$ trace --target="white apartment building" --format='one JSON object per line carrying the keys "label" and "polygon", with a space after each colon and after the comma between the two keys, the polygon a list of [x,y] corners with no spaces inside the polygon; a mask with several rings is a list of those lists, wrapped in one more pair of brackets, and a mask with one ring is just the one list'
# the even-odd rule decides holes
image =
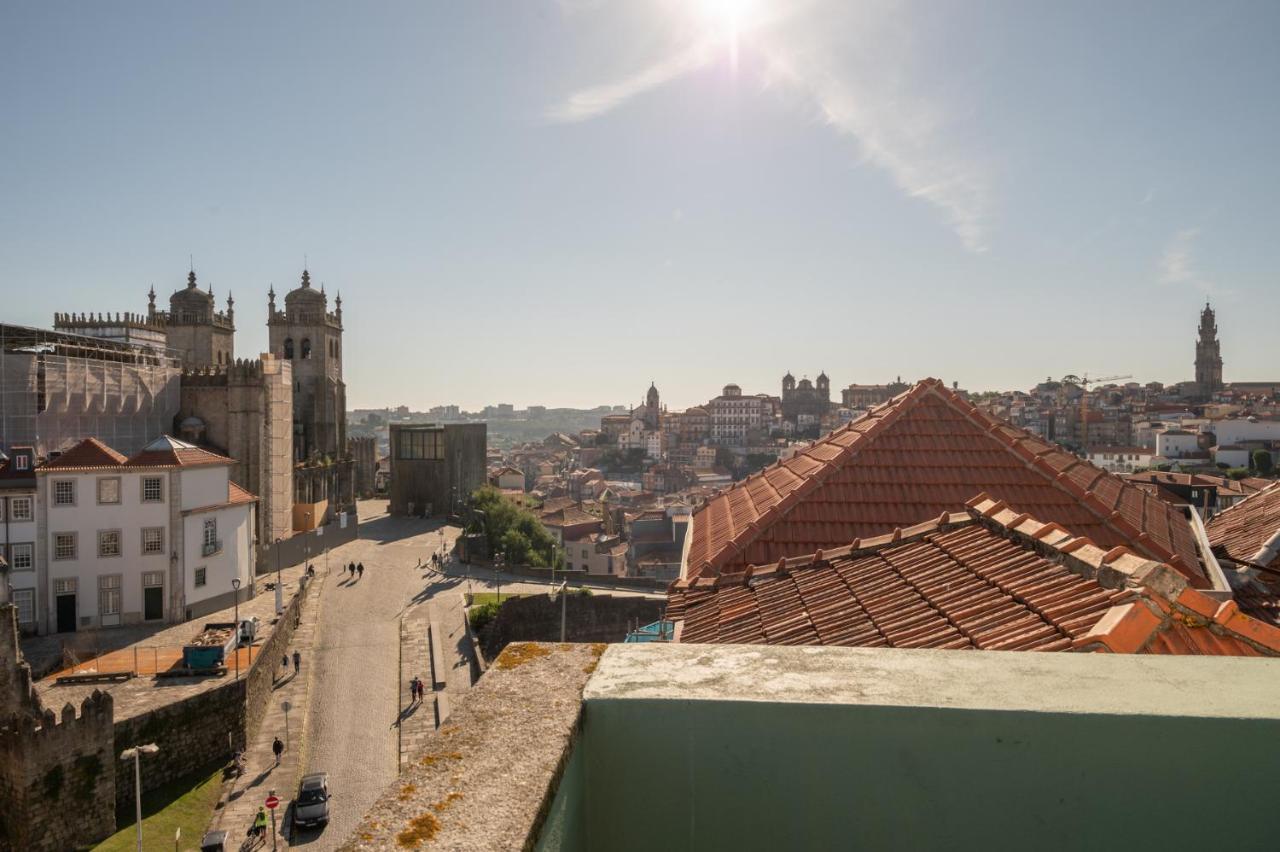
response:
{"label": "white apartment building", "polygon": [[1144,447],[1104,446],[1089,448],[1088,461],[1099,468],[1114,473],[1130,473],[1148,468],[1152,465],[1153,451]]}
{"label": "white apartment building", "polygon": [[1280,421],[1272,420],[1261,420],[1255,416],[1241,418],[1222,419],[1208,422],[1201,430],[1215,433],[1216,445],[1233,445],[1248,441],[1280,441]]}
{"label": "white apartment building", "polygon": [[[36,490],[35,457],[33,447],[13,447],[7,457],[0,455],[0,553],[8,564],[8,589],[0,587],[0,600],[9,599],[17,608],[19,629],[25,632],[35,632],[37,625],[37,601],[36,558],[37,526],[35,518]],[[4,584],[6,578],[0,577],[0,586]]]}
{"label": "white apartment building", "polygon": [[1156,433],[1156,455],[1166,459],[1179,459],[1188,454],[1193,454],[1199,451],[1199,439],[1197,433],[1179,429],[1169,429]]}
{"label": "white apartment building", "polygon": [[710,416],[710,436],[713,442],[727,446],[745,446],[749,433],[773,425],[773,403],[767,395],[743,396],[739,385],[730,384],[723,388],[722,395],[710,401],[706,407]]}
{"label": "white apartment building", "polygon": [[234,600],[233,578],[240,580],[242,598],[251,597],[255,558],[254,517],[256,498],[229,480],[231,460],[165,435],[128,459],[92,437],[37,467],[37,586],[42,599],[37,601],[38,630],[43,633],[162,621],[177,623],[229,606]]}

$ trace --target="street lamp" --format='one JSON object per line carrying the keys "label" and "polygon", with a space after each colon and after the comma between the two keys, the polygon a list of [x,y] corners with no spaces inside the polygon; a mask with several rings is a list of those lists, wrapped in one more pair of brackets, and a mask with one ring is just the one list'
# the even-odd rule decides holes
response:
{"label": "street lamp", "polygon": [[239,578],[232,578],[231,583],[234,591],[235,597],[234,634],[235,638],[235,676],[238,681],[240,674],[239,651],[241,636],[241,626],[238,614],[239,590],[241,586],[241,582]]}
{"label": "street lamp", "polygon": [[283,597],[281,573],[280,560],[280,547],[282,539],[277,537],[275,541],[277,572],[277,581],[275,591],[275,597],[276,613],[278,617],[283,611]]}
{"label": "street lamp", "polygon": [[153,743],[138,746],[124,750],[119,757],[123,760],[133,759],[135,766],[135,795],[137,839],[137,852],[142,852],[143,848],[140,767],[140,754],[154,754],[159,751],[159,747]]}

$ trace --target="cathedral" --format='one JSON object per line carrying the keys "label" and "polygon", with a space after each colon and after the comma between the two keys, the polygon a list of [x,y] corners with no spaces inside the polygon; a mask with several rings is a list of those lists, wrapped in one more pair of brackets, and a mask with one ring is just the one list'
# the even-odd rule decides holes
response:
{"label": "cathedral", "polygon": [[830,381],[824,370],[820,373],[815,383],[804,377],[798,383],[789,370],[782,380],[782,395],[781,399],[783,419],[796,425],[797,434],[817,434],[820,430],[821,419],[831,410],[830,391]]}
{"label": "cathedral", "polygon": [[171,294],[167,311],[157,307],[154,287],[149,293],[147,314],[86,315],[56,314],[55,329],[168,350],[181,359],[180,402],[170,432],[182,439],[217,450],[236,461],[231,480],[260,498],[257,535],[260,545],[325,524],[333,513],[354,506],[354,467],[346,441],[345,386],[342,376],[342,310],[339,296],[331,313],[324,290],[312,288],[308,270],[303,271],[300,285],[285,295],[283,311],[277,309],[274,290],[268,291],[267,320],[270,350],[256,359],[236,359],[234,347],[235,321],[234,300],[228,292],[225,310],[218,310],[212,288],[202,288],[193,269],[184,286]]}

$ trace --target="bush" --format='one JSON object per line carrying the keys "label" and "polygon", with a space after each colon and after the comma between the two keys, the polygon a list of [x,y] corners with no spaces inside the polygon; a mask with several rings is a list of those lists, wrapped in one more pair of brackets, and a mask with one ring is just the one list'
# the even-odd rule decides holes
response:
{"label": "bush", "polygon": [[495,601],[472,607],[468,612],[468,616],[472,630],[478,632],[490,623],[496,618],[502,604]]}
{"label": "bush", "polygon": [[472,506],[477,512],[477,520],[471,531],[484,533],[490,554],[504,552],[509,564],[528,565],[535,567],[549,567],[554,560],[559,568],[559,555],[556,551],[555,540],[532,512],[517,506],[494,488],[486,486],[473,493]]}
{"label": "bush", "polygon": [[1270,474],[1273,468],[1273,461],[1270,452],[1265,449],[1257,449],[1252,453],[1251,460],[1253,469],[1263,476]]}

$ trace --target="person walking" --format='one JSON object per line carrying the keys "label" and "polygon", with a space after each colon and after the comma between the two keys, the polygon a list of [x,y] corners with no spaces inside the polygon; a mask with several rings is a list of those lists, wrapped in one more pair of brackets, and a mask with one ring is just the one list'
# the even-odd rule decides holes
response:
{"label": "person walking", "polygon": [[356,567],[354,562],[348,564],[348,569],[351,580],[355,578]]}
{"label": "person walking", "polygon": [[282,667],[286,676],[288,674],[289,666],[289,658],[286,652],[282,657]]}
{"label": "person walking", "polygon": [[293,652],[292,657],[295,674],[300,673],[301,656],[299,651],[295,649]]}
{"label": "person walking", "polygon": [[280,763],[281,757],[285,747],[283,743],[278,736],[274,738],[272,748],[275,758],[275,764],[277,767]]}
{"label": "person walking", "polygon": [[363,563],[359,562],[357,565],[357,572],[360,579],[362,579],[364,571]]}
{"label": "person walking", "polygon": [[410,706],[412,706],[417,703],[418,687],[418,679],[415,675],[410,681],[409,686],[411,695]]}

